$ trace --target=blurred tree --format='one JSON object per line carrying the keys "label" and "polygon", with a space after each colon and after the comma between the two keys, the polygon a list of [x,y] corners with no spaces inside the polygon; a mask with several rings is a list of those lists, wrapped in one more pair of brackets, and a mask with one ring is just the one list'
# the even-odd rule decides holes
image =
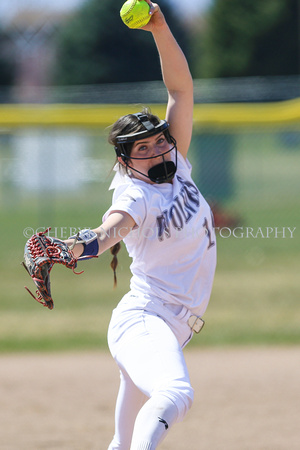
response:
{"label": "blurred tree", "polygon": [[6,34],[0,29],[0,85],[3,86],[9,86],[13,83],[14,75],[14,67],[13,60],[9,58],[8,50],[9,44],[9,40]]}
{"label": "blurred tree", "polygon": [[[161,79],[161,76],[157,52],[150,33],[138,30],[129,30],[121,21],[119,13],[122,3],[110,0],[88,0],[83,6],[59,31],[56,42],[57,50],[57,65],[54,75],[54,82],[61,85],[90,84],[113,82],[146,81]],[[177,39],[186,52],[186,35],[183,28],[178,21],[178,17],[174,20],[169,3],[165,0],[161,0],[160,5]]]}
{"label": "blurred tree", "polygon": [[300,0],[216,0],[209,12],[205,26],[200,35],[197,33],[196,45],[194,49],[195,57],[194,76],[199,77],[267,76],[299,74],[300,42],[299,22],[300,12]]}

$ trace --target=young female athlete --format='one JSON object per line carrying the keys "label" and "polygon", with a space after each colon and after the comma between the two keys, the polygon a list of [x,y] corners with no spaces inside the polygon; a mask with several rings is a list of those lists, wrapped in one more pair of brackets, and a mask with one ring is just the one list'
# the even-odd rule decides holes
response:
{"label": "young female athlete", "polygon": [[[216,261],[216,249],[211,210],[191,178],[191,166],[186,157],[191,140],[193,116],[193,83],[186,59],[173,36],[158,5],[147,0],[150,6],[151,20],[143,29],[152,33],[159,54],[163,78],[168,94],[166,120],[161,120],[146,110],[121,117],[112,127],[109,138],[117,154],[116,174],[112,186],[114,190],[112,205],[104,215],[102,225],[96,229],[82,231],[73,250],[76,256],[98,255],[110,248],[114,256],[113,265],[115,270],[119,242],[123,240],[132,259],[130,292],[126,294],[113,312],[108,332],[108,342],[110,350],[120,370],[120,384],[115,413],[115,433],[108,450],[154,450],[160,444],[173,424],[182,420],[193,403],[193,393],[182,349],[203,325],[202,317],[208,304],[212,286]],[[68,244],[74,243],[74,239],[69,239]]]}

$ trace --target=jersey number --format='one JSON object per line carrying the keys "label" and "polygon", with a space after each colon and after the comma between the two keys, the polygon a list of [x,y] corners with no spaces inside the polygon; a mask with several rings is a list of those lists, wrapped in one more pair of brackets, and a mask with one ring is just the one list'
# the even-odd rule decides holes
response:
{"label": "jersey number", "polygon": [[207,237],[208,237],[209,242],[208,247],[208,249],[215,245],[215,241],[212,240],[211,231],[209,228],[208,221],[206,217],[203,224],[204,229],[205,227]]}

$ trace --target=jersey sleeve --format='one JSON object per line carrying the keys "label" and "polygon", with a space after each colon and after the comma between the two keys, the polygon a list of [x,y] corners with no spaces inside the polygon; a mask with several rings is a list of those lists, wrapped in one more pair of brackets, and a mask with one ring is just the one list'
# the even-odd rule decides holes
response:
{"label": "jersey sleeve", "polygon": [[121,187],[117,188],[114,193],[113,197],[113,201],[111,206],[102,217],[104,222],[112,212],[121,211],[125,212],[131,216],[135,222],[137,226],[141,226],[146,216],[146,205],[143,193],[140,189],[130,186],[125,187],[127,188]]}
{"label": "jersey sleeve", "polygon": [[182,153],[178,152],[178,163],[179,168],[178,169],[181,167],[186,170],[187,170],[189,174],[191,174],[192,168],[192,166],[188,158],[184,158],[181,154]]}

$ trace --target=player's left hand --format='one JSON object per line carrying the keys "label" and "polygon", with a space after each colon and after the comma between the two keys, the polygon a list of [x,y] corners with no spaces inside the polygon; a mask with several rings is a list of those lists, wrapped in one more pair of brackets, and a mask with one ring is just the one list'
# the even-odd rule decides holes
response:
{"label": "player's left hand", "polygon": [[45,232],[41,232],[34,235],[26,242],[24,253],[24,260],[23,265],[33,280],[37,288],[36,295],[32,294],[30,290],[26,287],[25,288],[31,295],[36,300],[44,306],[50,309],[53,309],[54,303],[51,295],[50,284],[50,273],[54,264],[61,264],[74,270],[77,264],[77,260],[74,256],[72,252],[64,242],[58,239],[46,236],[49,227]]}

